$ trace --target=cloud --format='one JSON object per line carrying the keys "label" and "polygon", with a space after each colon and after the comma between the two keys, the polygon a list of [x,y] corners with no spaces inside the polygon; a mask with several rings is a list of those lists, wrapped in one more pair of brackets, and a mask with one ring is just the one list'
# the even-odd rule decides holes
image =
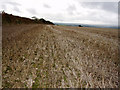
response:
{"label": "cloud", "polygon": [[[21,12],[18,7],[20,7],[22,5],[18,3],[5,0],[3,2],[2,0],[1,7],[3,10],[7,10],[12,7],[13,10],[17,12]],[[8,7],[9,7],[9,8],[8,9]]]}
{"label": "cloud", "polygon": [[70,5],[67,9],[67,10],[72,11],[76,10],[76,9],[75,5]]}
{"label": "cloud", "polygon": [[21,6],[21,4],[19,3],[8,0],[2,0],[0,3],[2,4],[0,5],[5,5],[5,6],[9,5],[16,6]]}
{"label": "cloud", "polygon": [[117,13],[118,11],[118,3],[116,2],[80,2],[80,4],[85,8],[96,9],[100,10],[98,9],[106,10],[108,12],[112,12]]}
{"label": "cloud", "polygon": [[6,7],[6,5],[2,5],[0,6],[4,9],[8,9]]}
{"label": "cloud", "polygon": [[21,4],[14,2],[6,2],[4,3],[9,4],[15,6],[21,6]]}
{"label": "cloud", "polygon": [[30,14],[34,15],[38,14],[35,9],[31,8],[27,9],[27,10]]}
{"label": "cloud", "polygon": [[74,1],[81,2],[119,2],[119,0],[76,0]]}
{"label": "cloud", "polygon": [[52,8],[47,4],[42,5],[46,8]]}
{"label": "cloud", "polygon": [[15,6],[13,10],[15,10],[17,12],[21,12],[19,8],[16,6],[16,8]]}
{"label": "cloud", "polygon": [[[95,24],[103,24],[108,25],[106,24],[113,25],[117,25],[118,21],[117,15],[118,15],[117,9],[118,3],[112,0],[110,0],[114,2],[101,2],[98,0],[99,2],[89,2],[95,0],[90,0],[88,3],[88,0],[58,0],[35,0],[37,1],[31,0],[0,0],[0,9],[2,9],[10,13],[17,15],[31,18],[33,16],[37,16],[39,18],[44,18],[53,22],[63,22],[72,23]],[[29,5],[28,3],[29,1]],[[81,2],[82,1],[84,2]]]}
{"label": "cloud", "polygon": [[76,9],[75,5],[69,5],[66,10],[67,10],[68,14],[73,15],[75,14],[73,13],[77,10]]}

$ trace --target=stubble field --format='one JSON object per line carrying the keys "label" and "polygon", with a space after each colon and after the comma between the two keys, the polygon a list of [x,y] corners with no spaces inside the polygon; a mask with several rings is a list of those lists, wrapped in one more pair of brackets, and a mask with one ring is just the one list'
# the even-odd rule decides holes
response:
{"label": "stubble field", "polygon": [[33,24],[29,24],[31,25],[3,25],[2,32],[3,32],[2,39],[2,87],[17,88],[28,88],[63,88],[67,87],[80,88],[116,88],[118,87],[118,33],[117,29],[92,28],[82,27],[61,26],[51,25]]}

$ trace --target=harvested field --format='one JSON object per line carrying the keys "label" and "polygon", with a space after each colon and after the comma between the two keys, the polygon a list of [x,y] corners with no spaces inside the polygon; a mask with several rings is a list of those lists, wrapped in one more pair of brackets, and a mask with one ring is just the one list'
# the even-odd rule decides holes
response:
{"label": "harvested field", "polygon": [[30,25],[3,25],[2,50],[2,78],[2,87],[11,88],[28,88],[65,88],[69,87],[78,88],[117,88],[118,86],[118,33],[117,29],[92,28],[82,27],[61,26],[51,25],[50,25],[28,24]]}

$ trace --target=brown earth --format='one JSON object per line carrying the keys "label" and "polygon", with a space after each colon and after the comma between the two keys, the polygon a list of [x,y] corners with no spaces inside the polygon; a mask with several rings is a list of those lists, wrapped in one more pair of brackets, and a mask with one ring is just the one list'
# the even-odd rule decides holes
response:
{"label": "brown earth", "polygon": [[3,58],[2,63],[2,76],[3,74],[2,83],[2,87],[17,88],[28,88],[59,88],[71,87],[76,88],[89,88],[87,87],[96,88],[117,88],[118,86],[118,33],[117,29],[94,28],[80,27],[63,26],[47,25],[31,24],[29,25],[4,25],[3,28],[3,34],[2,41],[3,39],[2,45],[3,43],[2,58]]}

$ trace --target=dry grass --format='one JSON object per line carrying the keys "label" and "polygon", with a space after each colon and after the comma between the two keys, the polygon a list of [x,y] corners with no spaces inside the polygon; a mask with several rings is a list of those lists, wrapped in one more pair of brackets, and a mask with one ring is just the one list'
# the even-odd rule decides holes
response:
{"label": "dry grass", "polygon": [[9,26],[3,26],[3,82],[3,87],[16,88],[24,87],[24,88],[28,87],[37,88],[53,88],[60,87],[58,88],[70,87],[79,88],[77,87],[84,88],[98,88],[96,87],[103,88],[117,88],[118,86],[118,49],[117,30],[113,29],[86,28],[84,27],[75,27],[44,25],[37,25],[32,25]]}

